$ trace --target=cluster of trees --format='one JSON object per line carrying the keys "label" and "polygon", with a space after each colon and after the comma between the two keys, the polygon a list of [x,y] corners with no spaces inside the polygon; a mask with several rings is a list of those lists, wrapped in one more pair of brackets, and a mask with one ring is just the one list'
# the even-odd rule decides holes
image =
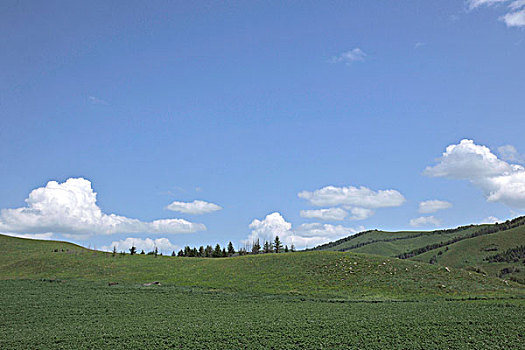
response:
{"label": "cluster of trees", "polygon": [[[246,246],[236,251],[231,241],[228,243],[227,247],[221,248],[220,244],[216,244],[214,249],[211,245],[201,246],[199,248],[187,246],[179,251],[178,253],[172,252],[170,256],[187,257],[208,257],[213,258],[226,257],[230,257],[236,254],[240,255],[266,253],[294,252],[296,247],[292,244],[290,248],[286,245],[283,245],[278,236],[276,236],[273,242],[265,241],[262,247],[258,238],[250,246]],[[158,248],[156,246],[153,251],[146,253],[142,250],[139,254],[144,255],[153,255],[156,257],[163,254],[158,252]],[[131,256],[137,254],[137,248],[133,246],[129,250]],[[117,254],[117,250],[115,246],[112,253],[113,257]],[[120,252],[119,255],[124,255],[126,252]]]}
{"label": "cluster of trees", "polygon": [[[286,245],[283,245],[278,236],[276,236],[273,242],[265,241],[263,245],[261,246],[259,239],[255,240],[249,247],[248,245],[236,251],[231,241],[228,243],[227,247],[221,248],[220,244],[216,244],[214,249],[211,245],[201,246],[199,248],[187,246],[179,251],[176,255],[180,257],[212,257],[210,258],[229,257],[236,254],[241,255],[251,254],[268,253],[295,252],[295,248],[293,243],[290,248]],[[175,256],[175,252],[173,252],[171,256]]]}
{"label": "cluster of trees", "polygon": [[396,257],[402,259],[407,259],[424,253],[428,251],[440,248],[457,242],[463,240],[494,233],[511,229],[525,224],[525,216],[523,216],[512,220],[508,220],[503,223],[497,223],[493,225],[485,226],[480,226],[480,228],[473,233],[465,236],[456,237],[447,241],[428,245],[405,253],[400,254]]}
{"label": "cluster of trees", "polygon": [[525,259],[525,249],[525,245],[522,245],[509,249],[504,252],[485,258],[488,262],[518,262],[523,259]]}

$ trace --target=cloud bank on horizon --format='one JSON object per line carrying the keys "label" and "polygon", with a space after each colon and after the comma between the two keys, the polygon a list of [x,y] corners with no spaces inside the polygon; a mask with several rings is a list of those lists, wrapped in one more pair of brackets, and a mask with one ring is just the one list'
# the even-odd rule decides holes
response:
{"label": "cloud bank on horizon", "polygon": [[0,214],[0,232],[23,234],[61,234],[69,238],[85,238],[95,235],[110,235],[118,233],[152,233],[170,234],[189,233],[206,230],[206,225],[195,223],[182,219],[161,219],[147,222],[114,214],[103,213],[96,203],[96,194],[93,190],[90,181],[83,178],[69,178],[65,182],[49,181],[45,187],[41,187],[32,191],[26,201],[27,207],[11,209],[1,209]]}
{"label": "cloud bank on horizon", "polygon": [[[171,234],[190,233],[207,230],[205,225],[181,219],[161,219],[148,222],[119,215],[103,213],[96,201],[96,195],[90,181],[83,178],[69,178],[65,182],[49,181],[45,186],[34,189],[26,199],[27,207],[0,210],[0,232],[24,238],[55,239],[55,234],[74,239],[88,238],[94,235],[132,234]],[[517,160],[521,157],[513,146],[507,145],[497,148],[503,159],[498,158],[488,147],[476,144],[473,140],[463,139],[457,144],[449,145],[433,165],[426,167],[422,173],[426,176],[468,181],[481,190],[487,201],[501,203],[512,209],[525,209],[525,167],[505,160]],[[313,191],[300,191],[297,196],[313,206],[328,208],[300,210],[300,217],[331,222],[364,220],[373,216],[378,209],[400,207],[406,202],[406,198],[396,189],[374,190],[364,186],[326,186]],[[260,219],[255,219],[249,224],[250,234],[243,242],[250,244],[256,239],[272,241],[278,235],[285,244],[300,247],[311,247],[363,231],[365,226],[350,227],[340,224],[309,222],[293,225],[278,212],[273,212]],[[156,246],[163,251],[177,250],[178,246],[166,238],[150,238],[128,237],[114,242],[102,248],[108,251],[115,247],[120,250],[127,250],[134,244],[138,249],[151,250]],[[187,214],[201,214],[214,212],[223,209],[219,205],[201,200],[190,202],[173,201],[166,209]],[[453,204],[445,200],[432,199],[419,202],[418,213],[429,214],[451,208]],[[443,220],[433,215],[416,217],[410,220],[409,225],[415,227],[438,227]],[[490,217],[484,220],[494,222],[498,218]]]}

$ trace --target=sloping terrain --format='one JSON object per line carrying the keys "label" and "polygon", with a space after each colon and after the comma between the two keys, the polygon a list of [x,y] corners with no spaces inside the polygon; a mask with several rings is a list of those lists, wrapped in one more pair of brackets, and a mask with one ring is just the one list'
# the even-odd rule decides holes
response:
{"label": "sloping terrain", "polygon": [[[347,251],[385,256],[395,258],[407,259],[464,269],[516,281],[521,283],[525,283],[525,258],[521,259],[512,251],[525,244],[525,217],[519,217],[504,223],[485,225],[471,225],[448,230],[400,232],[368,231],[314,248],[314,250]],[[491,257],[504,253],[512,255],[512,259],[500,258],[496,263]]]}
{"label": "sloping terrain", "polygon": [[127,284],[139,284],[156,281],[169,285],[200,288],[219,291],[249,293],[256,295],[271,294],[362,300],[400,300],[442,297],[497,296],[524,295],[525,289],[516,284],[457,269],[448,271],[444,267],[411,261],[359,254],[336,252],[302,252],[213,259],[201,258],[155,257],[146,255],[121,255],[88,250],[68,243],[30,240],[4,236],[0,236],[0,279],[19,279],[84,280],[96,282],[115,282]]}

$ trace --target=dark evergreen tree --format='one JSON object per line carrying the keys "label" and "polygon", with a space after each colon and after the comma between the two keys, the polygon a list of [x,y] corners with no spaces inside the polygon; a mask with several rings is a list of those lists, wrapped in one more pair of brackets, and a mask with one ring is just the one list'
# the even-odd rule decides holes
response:
{"label": "dark evergreen tree", "polygon": [[288,245],[285,245],[284,252],[287,252],[285,253],[289,252],[289,250]]}
{"label": "dark evergreen tree", "polygon": [[292,242],[290,249],[291,252],[295,252],[295,250],[296,250],[294,245]]}
{"label": "dark evergreen tree", "polygon": [[266,253],[271,253],[273,250],[269,241],[265,241],[263,248],[263,252]]}
{"label": "dark evergreen tree", "polygon": [[202,246],[199,247],[198,256],[200,257],[204,257],[205,255],[205,248]]}
{"label": "dark evergreen tree", "polygon": [[227,248],[228,256],[231,256],[235,254],[235,250],[233,245],[231,241],[228,244],[228,250]]}
{"label": "dark evergreen tree", "polygon": [[130,255],[134,255],[136,252],[136,248],[137,247],[133,246],[128,250],[130,251]]}
{"label": "dark evergreen tree", "polygon": [[179,250],[178,255],[177,253],[178,257],[184,257],[184,252],[181,248],[181,250]]}
{"label": "dark evergreen tree", "polygon": [[154,253],[154,257],[156,258],[158,254],[158,249],[155,245]]}
{"label": "dark evergreen tree", "polygon": [[279,253],[282,252],[283,247],[281,242],[278,236],[276,236],[274,240],[273,246],[274,250],[275,253]]}
{"label": "dark evergreen tree", "polygon": [[145,255],[145,251],[143,250],[142,249],[140,254],[142,255]]}
{"label": "dark evergreen tree", "polygon": [[222,257],[228,257],[228,254],[225,247],[224,249],[223,247],[222,252]]}
{"label": "dark evergreen tree", "polygon": [[116,246],[113,247],[112,256],[115,257],[117,253],[117,249]]}
{"label": "dark evergreen tree", "polygon": [[258,238],[253,243],[251,252],[254,254],[259,254],[259,253],[261,249],[260,242]]}
{"label": "dark evergreen tree", "polygon": [[221,257],[222,256],[222,252],[221,248],[219,244],[218,243],[215,247],[214,252],[213,250],[212,256],[215,258]]}
{"label": "dark evergreen tree", "polygon": [[175,251],[172,251],[171,256],[173,257],[177,256],[176,255]]}
{"label": "dark evergreen tree", "polygon": [[212,257],[213,253],[213,249],[211,245],[207,245],[205,249],[205,257]]}

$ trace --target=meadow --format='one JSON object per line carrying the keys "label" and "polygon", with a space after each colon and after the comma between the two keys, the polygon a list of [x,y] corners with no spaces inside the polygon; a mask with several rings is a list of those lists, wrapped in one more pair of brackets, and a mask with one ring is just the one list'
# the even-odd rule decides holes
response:
{"label": "meadow", "polygon": [[90,250],[69,243],[21,239],[0,235],[0,349],[96,349],[100,348],[269,349],[524,349],[525,328],[522,319],[525,309],[525,288],[521,284],[469,271],[416,261],[347,252],[320,251],[254,255],[225,258],[189,258],[165,256],[114,254]]}
{"label": "meadow", "polygon": [[148,287],[134,284],[110,286],[100,283],[73,281],[5,280],[0,282],[2,312],[0,316],[0,349],[38,349],[107,348],[118,349],[141,348],[228,349],[475,349],[521,349],[524,345],[523,317],[525,306],[524,300],[478,300],[379,302],[349,301],[331,301],[324,299],[269,295],[265,296],[211,291],[204,289],[161,285]]}

